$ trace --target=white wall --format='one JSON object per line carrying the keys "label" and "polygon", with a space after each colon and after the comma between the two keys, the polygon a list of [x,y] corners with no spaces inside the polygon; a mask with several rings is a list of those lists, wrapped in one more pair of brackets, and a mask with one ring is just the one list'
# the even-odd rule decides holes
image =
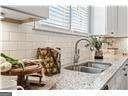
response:
{"label": "white wall", "polygon": [[96,35],[100,35],[98,34],[103,35],[105,34],[106,26],[106,8],[105,7],[101,7],[93,6],[91,9],[91,13],[92,15],[91,20],[92,18],[91,23],[92,28],[91,26],[92,29],[91,32],[92,33]]}

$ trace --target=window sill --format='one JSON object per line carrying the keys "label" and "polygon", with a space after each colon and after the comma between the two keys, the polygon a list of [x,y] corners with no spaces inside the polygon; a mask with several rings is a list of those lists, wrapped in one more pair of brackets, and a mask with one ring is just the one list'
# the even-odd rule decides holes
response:
{"label": "window sill", "polygon": [[43,25],[37,25],[31,30],[42,31],[51,33],[60,34],[66,35],[79,36],[85,37],[89,36],[89,33],[80,32],[78,31],[74,31],[67,29],[55,27],[46,25],[41,26]]}

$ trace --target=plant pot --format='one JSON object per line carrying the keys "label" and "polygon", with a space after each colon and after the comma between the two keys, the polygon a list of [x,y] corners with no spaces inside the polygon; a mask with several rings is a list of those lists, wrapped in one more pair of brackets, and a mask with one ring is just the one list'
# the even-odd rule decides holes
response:
{"label": "plant pot", "polygon": [[103,51],[101,50],[97,50],[96,49],[94,58],[97,59],[103,59]]}

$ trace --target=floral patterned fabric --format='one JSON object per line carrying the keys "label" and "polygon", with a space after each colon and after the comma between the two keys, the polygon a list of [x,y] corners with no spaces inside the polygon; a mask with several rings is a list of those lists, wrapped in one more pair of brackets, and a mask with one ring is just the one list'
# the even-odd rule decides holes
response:
{"label": "floral patterned fabric", "polygon": [[50,76],[54,75],[58,73],[60,73],[60,69],[61,65],[60,60],[60,55],[61,57],[59,50],[60,52],[60,48],[55,48],[55,49],[48,47],[44,48],[38,48],[37,53],[37,59],[41,59],[42,60],[41,63],[44,69],[44,71],[45,75]]}

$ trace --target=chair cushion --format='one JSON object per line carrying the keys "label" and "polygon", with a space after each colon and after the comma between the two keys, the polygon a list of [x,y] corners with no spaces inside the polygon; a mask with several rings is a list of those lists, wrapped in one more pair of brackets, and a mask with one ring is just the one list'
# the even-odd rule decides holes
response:
{"label": "chair cushion", "polygon": [[61,49],[57,48],[55,49],[48,47],[44,48],[38,48],[37,51],[37,58],[42,60],[41,63],[44,69],[44,71],[45,75],[50,76],[54,75],[55,74],[60,73],[60,65],[61,67],[60,58],[60,54],[59,50]]}

